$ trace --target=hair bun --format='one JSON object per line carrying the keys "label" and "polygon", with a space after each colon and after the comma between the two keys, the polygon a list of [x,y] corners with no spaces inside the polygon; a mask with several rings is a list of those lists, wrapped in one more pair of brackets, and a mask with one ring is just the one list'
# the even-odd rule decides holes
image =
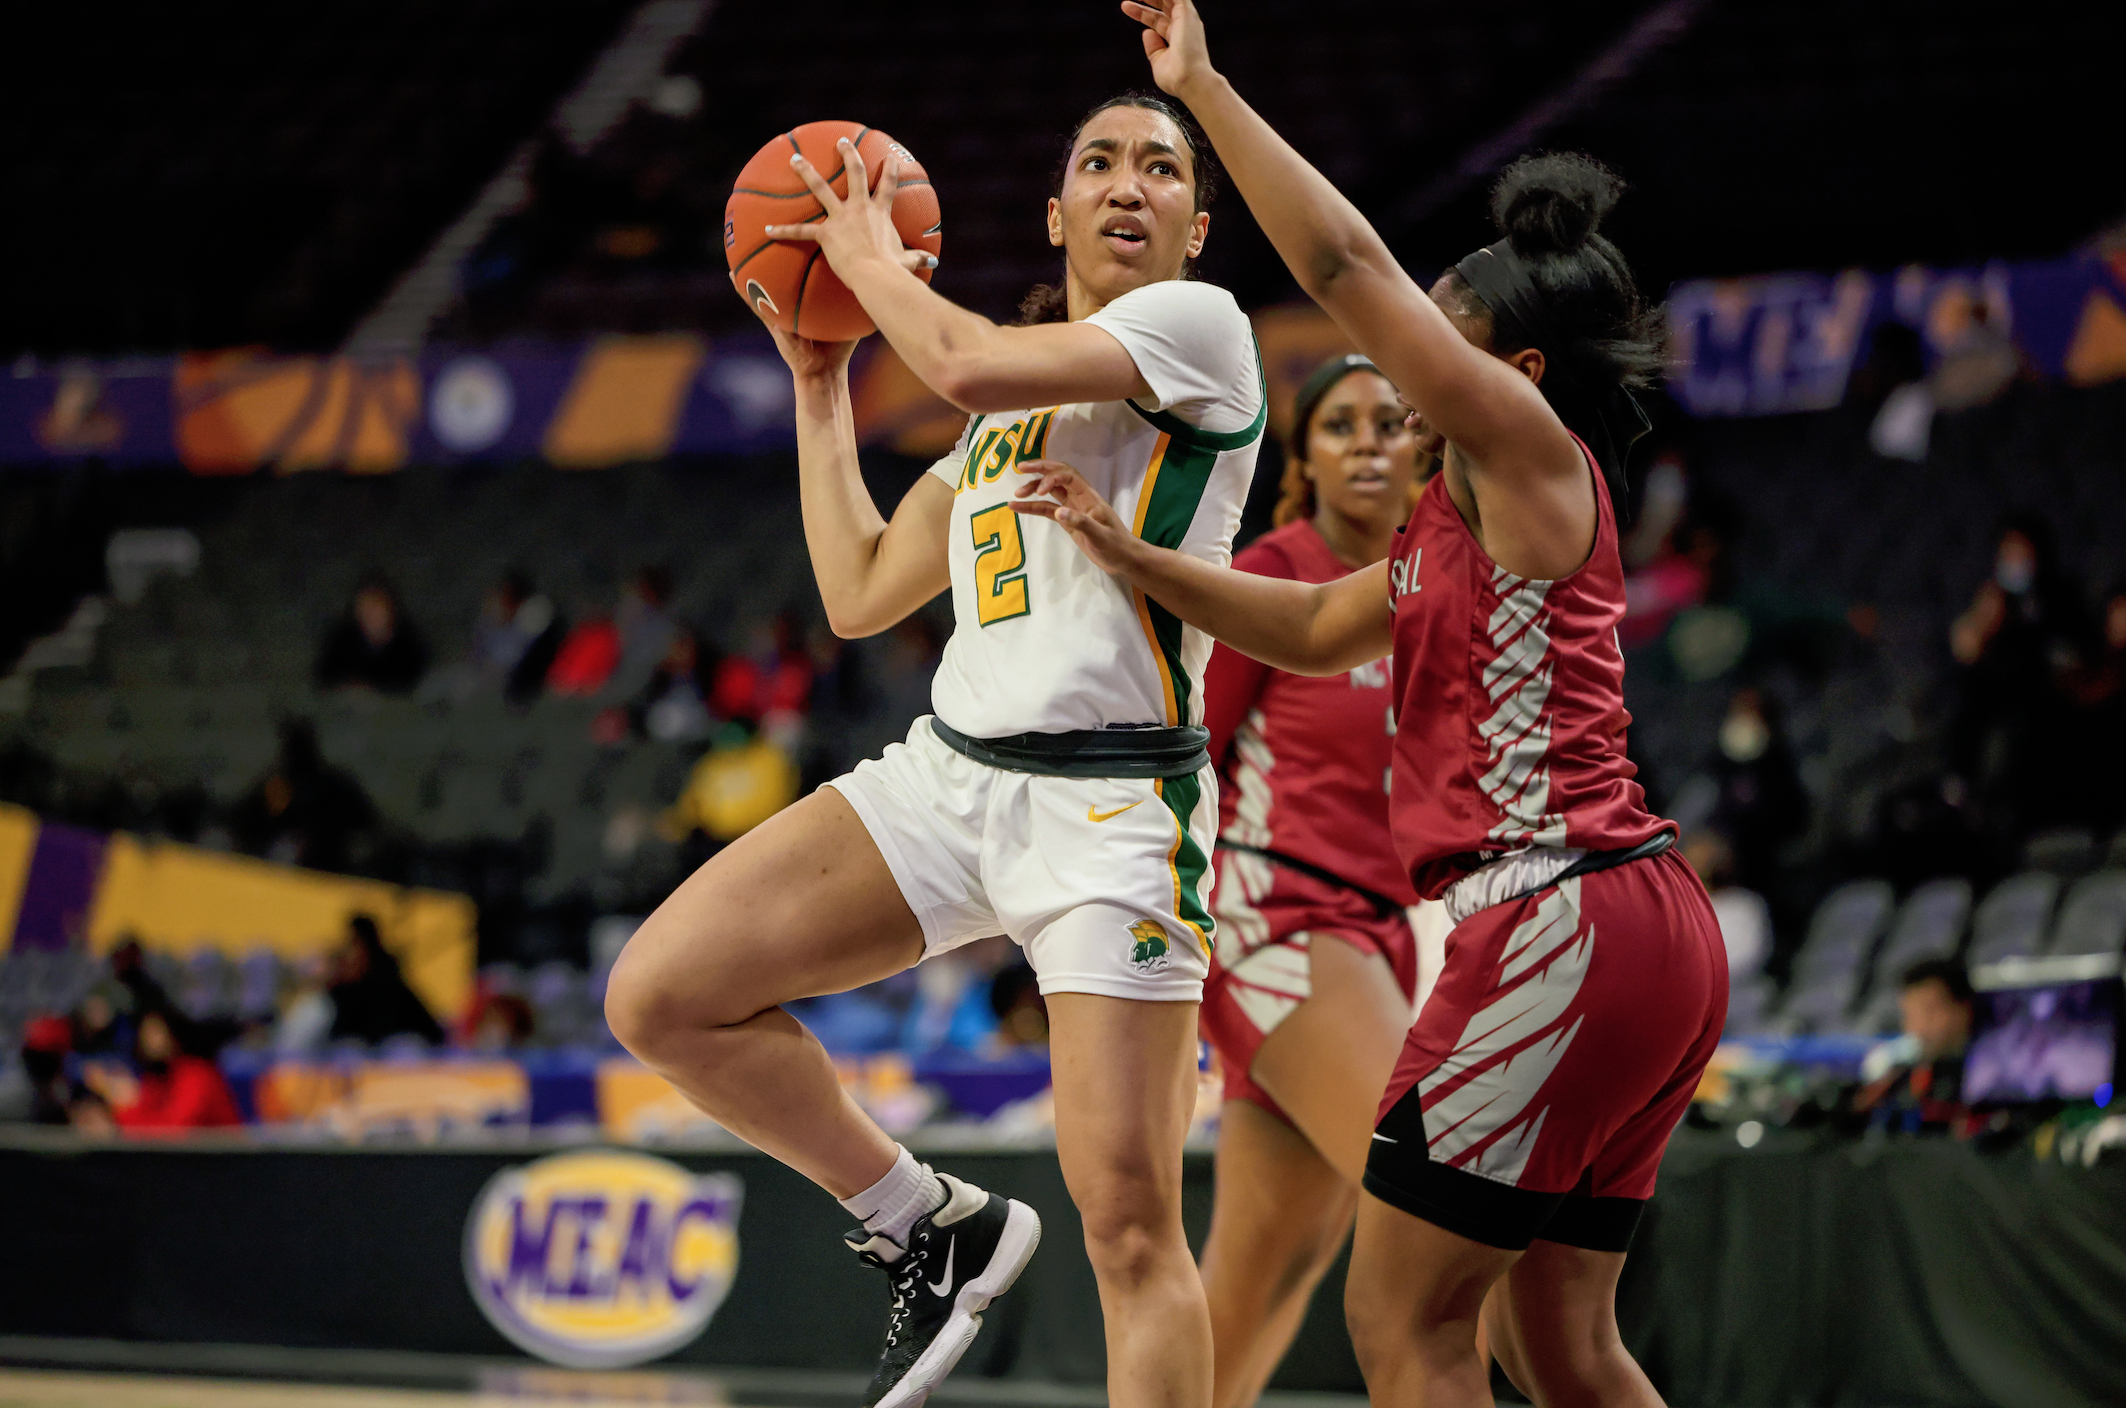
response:
{"label": "hair bun", "polygon": [[1515,252],[1524,256],[1567,253],[1582,247],[1596,232],[1601,221],[1623,192],[1623,181],[1594,158],[1578,153],[1525,155],[1506,168],[1492,191],[1491,212],[1498,229],[1509,239]]}

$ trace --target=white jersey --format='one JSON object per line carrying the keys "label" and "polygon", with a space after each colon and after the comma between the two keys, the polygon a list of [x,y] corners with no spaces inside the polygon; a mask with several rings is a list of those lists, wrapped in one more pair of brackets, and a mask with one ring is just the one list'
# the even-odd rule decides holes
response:
{"label": "white jersey", "polygon": [[1148,402],[1079,403],[974,416],[954,452],[929,471],[956,489],[948,544],[955,627],[933,685],[933,708],[946,725],[976,739],[1132,725],[1199,724],[1203,715],[1201,682],[1212,640],[1092,563],[1059,525],[1009,507],[1024,479],[1015,466],[1041,457],[1069,464],[1147,541],[1226,566],[1253,474],[1266,416],[1264,381],[1250,323],[1228,291],[1195,281],[1166,281],[1134,289],[1087,319],[1121,341],[1152,391]]}

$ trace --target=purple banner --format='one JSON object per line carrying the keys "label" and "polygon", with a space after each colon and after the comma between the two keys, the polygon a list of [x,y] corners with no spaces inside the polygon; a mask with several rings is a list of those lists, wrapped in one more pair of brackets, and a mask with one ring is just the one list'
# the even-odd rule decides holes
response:
{"label": "purple banner", "polygon": [[1915,330],[1929,370],[1957,357],[2018,360],[2043,376],[2084,385],[2126,376],[2126,258],[2087,255],[2048,263],[1989,265],[1979,269],[1935,270],[1912,266],[1894,273],[1784,274],[1682,283],[1671,290],[1668,309],[1679,361],[1669,386],[1686,408],[1701,416],[1747,416],[1822,409],[1839,404],[1878,327],[1894,322]]}
{"label": "purple banner", "polygon": [[46,821],[39,828],[16,921],[13,943],[17,949],[62,950],[83,940],[101,868],[106,838],[100,834]]}

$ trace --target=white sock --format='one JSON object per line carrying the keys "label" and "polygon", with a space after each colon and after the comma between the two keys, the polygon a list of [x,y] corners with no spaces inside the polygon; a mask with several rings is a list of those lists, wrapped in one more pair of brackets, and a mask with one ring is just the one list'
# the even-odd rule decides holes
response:
{"label": "white sock", "polygon": [[928,1165],[918,1163],[903,1146],[893,1166],[876,1184],[852,1197],[839,1200],[846,1210],[861,1220],[868,1231],[885,1235],[902,1247],[907,1246],[914,1221],[944,1204],[947,1196],[943,1185]]}

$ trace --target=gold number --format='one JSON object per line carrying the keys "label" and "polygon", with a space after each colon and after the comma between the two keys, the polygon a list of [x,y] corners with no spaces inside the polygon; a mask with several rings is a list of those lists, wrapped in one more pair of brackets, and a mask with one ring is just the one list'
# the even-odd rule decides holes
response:
{"label": "gold number", "polygon": [[1006,503],[973,514],[970,523],[975,550],[975,578],[978,618],[982,626],[1028,614],[1030,608],[1023,547],[1017,513]]}

